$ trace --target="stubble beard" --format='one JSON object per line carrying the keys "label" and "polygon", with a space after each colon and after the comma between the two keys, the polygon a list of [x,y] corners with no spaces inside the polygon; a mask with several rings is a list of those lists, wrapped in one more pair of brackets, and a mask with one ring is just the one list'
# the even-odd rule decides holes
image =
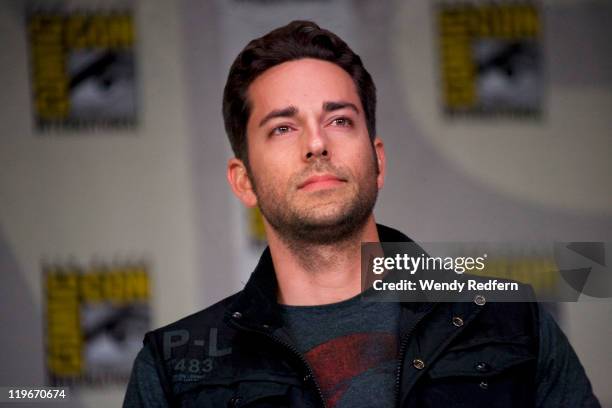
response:
{"label": "stubble beard", "polygon": [[[276,232],[282,240],[295,250],[305,249],[305,247],[338,244],[349,241],[361,232],[366,222],[371,215],[377,199],[378,191],[376,176],[378,169],[375,161],[369,164],[371,168],[365,172],[368,176],[362,180],[358,180],[353,177],[344,169],[335,167],[324,161],[314,162],[310,168],[290,180],[291,189],[287,191],[280,191],[277,185],[263,183],[255,177],[251,177],[252,183],[257,196],[260,210],[263,216]],[[328,172],[349,180],[352,185],[340,186],[344,191],[330,191],[324,190],[310,193],[310,199],[319,194],[321,199],[332,198],[324,203],[325,208],[301,206],[297,202],[297,196],[295,188],[298,179],[304,179],[304,174],[312,174],[317,172]]]}

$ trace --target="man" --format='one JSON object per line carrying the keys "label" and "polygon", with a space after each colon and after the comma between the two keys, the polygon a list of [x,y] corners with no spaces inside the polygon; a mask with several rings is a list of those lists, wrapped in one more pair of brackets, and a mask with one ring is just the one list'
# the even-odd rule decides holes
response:
{"label": "man", "polygon": [[242,406],[319,407],[572,406],[598,406],[585,373],[570,345],[549,316],[532,303],[462,303],[415,303],[369,302],[361,301],[361,242],[411,242],[403,233],[376,224],[372,211],[385,176],[385,152],[382,140],[375,135],[375,85],[358,56],[336,35],[310,22],[295,21],[249,43],[232,64],[224,93],[223,112],[226,128],[235,156],[228,162],[227,177],[234,194],[248,207],[260,206],[269,243],[244,290],[198,313],[147,334],[144,347],[136,360],[123,406],[237,407]]}

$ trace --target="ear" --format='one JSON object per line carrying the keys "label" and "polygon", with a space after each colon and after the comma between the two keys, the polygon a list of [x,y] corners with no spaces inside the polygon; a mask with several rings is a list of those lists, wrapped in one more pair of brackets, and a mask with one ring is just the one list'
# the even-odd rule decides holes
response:
{"label": "ear", "polygon": [[227,179],[233,192],[240,201],[246,206],[250,208],[257,206],[257,199],[250,179],[246,167],[242,161],[236,158],[233,158],[228,161],[227,170]]}
{"label": "ear", "polygon": [[378,171],[377,182],[379,191],[384,186],[384,182],[386,171],[386,161],[384,145],[383,141],[378,137],[376,137],[373,142],[373,144],[377,160],[379,172]]}

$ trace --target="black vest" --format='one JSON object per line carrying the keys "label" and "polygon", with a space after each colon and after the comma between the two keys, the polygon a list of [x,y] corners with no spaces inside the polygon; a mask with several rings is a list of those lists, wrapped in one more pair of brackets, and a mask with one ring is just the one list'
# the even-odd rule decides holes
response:
{"label": "black vest", "polygon": [[[276,303],[276,282],[270,255],[266,249],[244,290],[202,311],[146,335],[144,344],[152,351],[162,386],[172,407],[323,407],[324,403],[316,379],[306,361],[297,351],[282,326]],[[402,303],[400,322],[400,350],[397,361],[395,394],[396,407],[532,407],[535,401],[538,340],[538,312],[536,303],[494,303],[480,302],[448,303]],[[379,225],[381,241],[396,242],[409,240],[402,233]]]}

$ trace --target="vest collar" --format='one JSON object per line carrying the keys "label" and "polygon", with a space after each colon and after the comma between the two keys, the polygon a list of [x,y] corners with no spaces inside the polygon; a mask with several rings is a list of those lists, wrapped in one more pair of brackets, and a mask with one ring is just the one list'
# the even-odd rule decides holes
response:
{"label": "vest collar", "polygon": [[[274,329],[282,326],[282,321],[277,300],[277,293],[278,285],[269,247],[267,247],[262,254],[243,291],[239,293],[236,299],[230,306],[226,317],[241,325],[253,328],[263,328]],[[377,223],[378,234],[381,242],[414,242],[400,231]]]}

